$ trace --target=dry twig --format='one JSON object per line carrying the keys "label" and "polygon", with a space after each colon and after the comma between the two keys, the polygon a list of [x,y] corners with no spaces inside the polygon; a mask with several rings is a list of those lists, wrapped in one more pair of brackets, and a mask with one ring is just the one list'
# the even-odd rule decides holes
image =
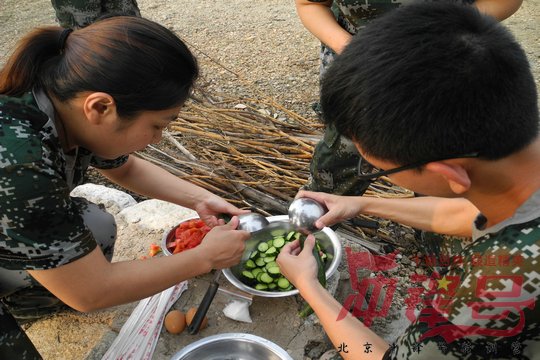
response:
{"label": "dry twig", "polygon": [[[318,121],[307,119],[284,108],[271,100],[243,99],[222,99],[215,101],[205,94],[200,94],[188,103],[170,127],[170,131],[164,137],[168,144],[160,143],[160,148],[151,147],[141,156],[166,168],[173,173],[213,192],[242,207],[248,206],[267,215],[286,213],[287,205],[303,185],[307,182],[309,174],[309,164],[314,146],[322,134],[322,127]],[[373,184],[366,192],[366,196],[389,197],[410,197],[411,193],[391,184],[384,180]]]}

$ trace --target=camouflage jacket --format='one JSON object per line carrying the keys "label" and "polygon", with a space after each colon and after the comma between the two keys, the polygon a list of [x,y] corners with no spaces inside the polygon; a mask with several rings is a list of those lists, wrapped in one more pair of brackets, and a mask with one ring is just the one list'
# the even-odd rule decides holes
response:
{"label": "camouflage jacket", "polygon": [[76,186],[83,183],[85,172],[90,165],[99,168],[113,168],[121,165],[127,160],[127,156],[112,160],[103,160],[92,155],[87,149],[79,148],[67,155],[62,149],[54,123],[54,108],[43,92],[38,91],[34,94],[29,93],[19,98],[0,96],[0,267],[12,270],[47,269],[57,267],[77,259],[92,251],[96,246],[96,242],[80,216],[81,211],[79,203],[74,202],[70,196],[70,191]]}
{"label": "camouflage jacket", "polygon": [[[385,359],[537,359],[540,352],[540,306],[536,302],[540,296],[540,218],[538,212],[540,208],[540,191],[538,191],[517,210],[514,216],[488,229],[474,231],[474,241],[459,255],[452,257],[448,271],[432,277],[429,281],[431,291],[425,290],[422,284],[426,279],[418,275],[416,299],[410,289],[410,302],[407,306],[409,319],[413,322],[387,353]],[[417,304],[424,308],[418,313],[413,309]],[[477,227],[486,220],[480,215]]]}

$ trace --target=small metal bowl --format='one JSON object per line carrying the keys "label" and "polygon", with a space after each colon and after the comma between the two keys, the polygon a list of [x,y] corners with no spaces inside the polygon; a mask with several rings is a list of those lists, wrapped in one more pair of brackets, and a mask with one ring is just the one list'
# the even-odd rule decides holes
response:
{"label": "small metal bowl", "polygon": [[311,233],[318,230],[314,223],[327,212],[322,204],[310,198],[298,198],[293,201],[289,207],[288,212],[289,220],[298,231],[305,233]]}
{"label": "small metal bowl", "polygon": [[[332,229],[326,227],[314,234],[317,240],[324,251],[333,255],[332,261],[326,265],[325,273],[327,279],[336,271],[341,261],[342,255],[342,248],[338,237]],[[223,274],[228,280],[232,284],[239,289],[250,294],[263,297],[285,297],[298,294],[299,290],[295,289],[287,291],[267,291],[257,290],[245,284],[240,280],[241,276],[241,272],[243,269],[241,264],[223,270]],[[289,223],[289,219],[287,215],[281,215],[277,216],[266,217],[270,223],[275,222],[282,224],[282,228],[271,228],[272,233],[282,230],[284,234],[294,230],[293,226]],[[264,229],[251,235],[259,241],[266,241],[272,238],[272,234]]]}
{"label": "small metal bowl", "polygon": [[227,359],[258,360],[293,360],[286,351],[274,343],[261,337],[244,333],[226,333],[207,337],[190,344],[174,355],[171,360],[223,360]]}
{"label": "small metal bowl", "polygon": [[178,224],[175,226],[170,230],[164,233],[161,242],[161,248],[164,255],[172,255],[172,254],[167,247],[167,244],[171,242],[174,239],[176,230],[181,224],[191,220],[198,219],[199,219],[199,216],[193,216],[183,220]]}

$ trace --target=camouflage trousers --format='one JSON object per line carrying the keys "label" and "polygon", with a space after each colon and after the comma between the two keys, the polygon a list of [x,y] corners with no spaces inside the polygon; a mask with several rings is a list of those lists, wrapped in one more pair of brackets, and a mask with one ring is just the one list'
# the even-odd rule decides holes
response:
{"label": "camouflage trousers", "polygon": [[[0,359],[40,359],[41,357],[29,339],[24,333],[18,324],[37,319],[45,315],[68,309],[66,305],[35,280],[24,270],[10,270],[0,267]],[[74,198],[75,201],[85,203],[83,216],[85,224],[90,230],[108,260],[112,259],[116,237],[116,225],[113,216],[97,205],[80,198]]]}
{"label": "camouflage trousers", "polygon": [[325,130],[323,137],[315,147],[310,167],[310,176],[308,182],[303,188],[307,190],[330,193],[338,195],[355,196],[360,196],[366,191],[370,184],[370,181],[363,181],[358,179],[358,164],[360,159],[360,155],[351,140],[339,134],[334,126],[328,126]]}
{"label": "camouflage trousers", "polygon": [[[323,138],[316,146],[314,150],[310,167],[310,177],[307,184],[303,188],[307,190],[330,193],[338,195],[357,196],[362,195],[369,186],[370,182],[365,181],[361,181],[357,178],[360,155],[351,140],[339,134],[334,126],[328,126],[325,130]],[[327,69],[333,61],[336,55],[331,49],[322,44],[320,54],[320,76],[323,77]],[[313,109],[321,118],[322,114],[319,102],[313,105]]]}
{"label": "camouflage trousers", "polygon": [[79,28],[84,27],[92,23],[101,16],[108,15],[122,15],[141,16],[136,0],[51,0],[53,8],[55,9],[57,19],[60,25],[65,28]]}

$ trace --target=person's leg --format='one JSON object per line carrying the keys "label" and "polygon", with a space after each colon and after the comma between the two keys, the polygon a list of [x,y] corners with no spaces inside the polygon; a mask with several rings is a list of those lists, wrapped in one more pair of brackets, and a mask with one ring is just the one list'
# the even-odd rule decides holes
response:
{"label": "person's leg", "polygon": [[358,196],[363,194],[368,187],[370,183],[366,181],[359,180],[357,176],[360,156],[353,143],[348,139],[339,135],[334,127],[328,127],[325,131],[323,139],[315,146],[310,167],[310,178],[308,183],[304,188],[308,190],[326,192],[331,194]]}
{"label": "person's leg", "polygon": [[39,353],[30,340],[13,317],[4,307],[0,302],[0,358],[5,359],[36,360],[42,359]]}
{"label": "person's leg", "polygon": [[102,13],[102,9],[101,0],[50,0],[55,11],[57,20],[62,27],[67,28],[80,28],[88,25],[95,21]]}
{"label": "person's leg", "polygon": [[[0,301],[18,321],[25,322],[37,319],[45,315],[55,313],[59,311],[67,309],[66,305],[35,280],[25,271],[0,268]],[[112,215],[106,212],[103,208],[84,199],[80,198],[73,198],[73,200],[79,203],[82,210],[82,215],[85,223],[93,235],[104,254],[107,259],[111,261],[114,250],[114,245],[116,238],[116,224]]]}
{"label": "person's leg", "polygon": [[92,233],[94,238],[100,247],[108,261],[112,260],[117,231],[116,223],[113,215],[112,215],[106,211],[103,205],[97,205],[83,198],[71,198],[76,202],[78,202],[82,211],[82,215],[85,224]]}
{"label": "person's leg", "polygon": [[[323,137],[316,146],[313,153],[310,168],[310,177],[307,184],[303,188],[307,190],[325,192],[340,195],[360,196],[368,189],[370,183],[365,181],[360,181],[357,177],[360,155],[357,150],[352,141],[340,135],[334,127],[330,126],[325,129]],[[336,55],[332,50],[324,45],[321,45],[320,58],[321,62],[320,71],[320,77],[323,77],[327,69],[333,61]],[[314,103],[313,109],[319,117],[322,117],[320,103]]]}
{"label": "person's leg", "polygon": [[141,15],[136,0],[102,0],[101,2],[102,4],[103,14],[120,14],[127,15],[136,16],[140,17]]}

